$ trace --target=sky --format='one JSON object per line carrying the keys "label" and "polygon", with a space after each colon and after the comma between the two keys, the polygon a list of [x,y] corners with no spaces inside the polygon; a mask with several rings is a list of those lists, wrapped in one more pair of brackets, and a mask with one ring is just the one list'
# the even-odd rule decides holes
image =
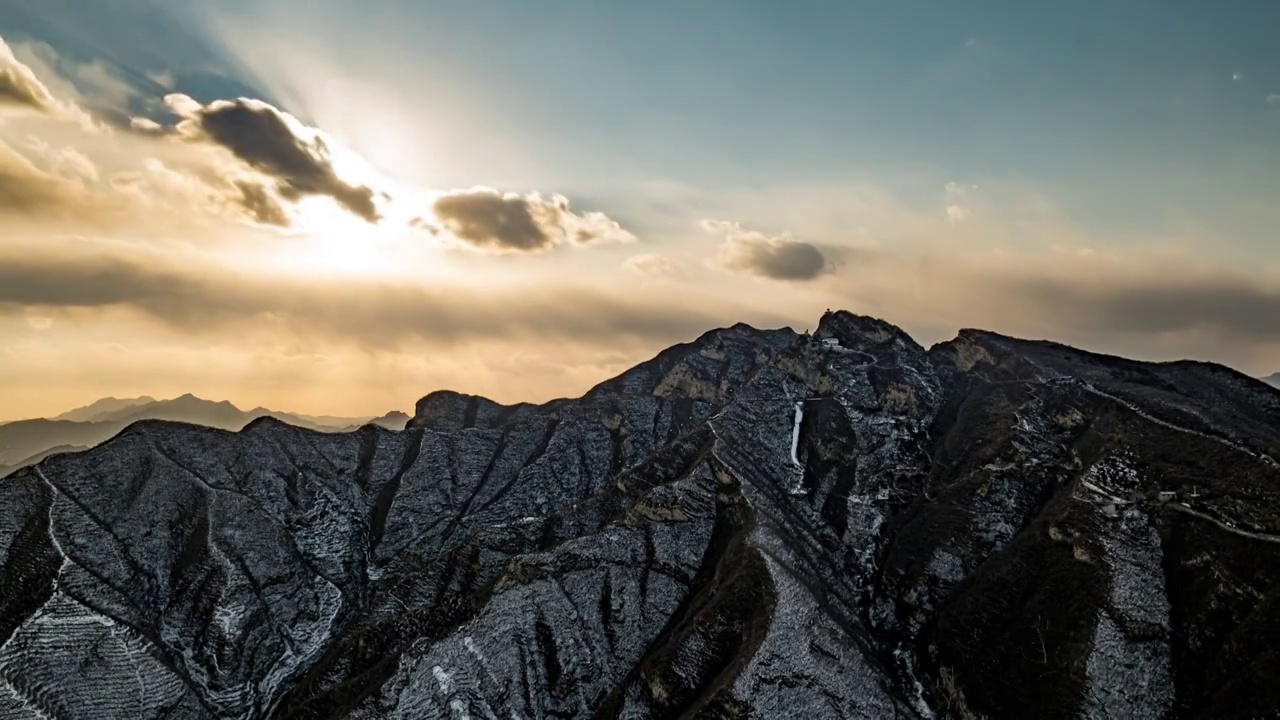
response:
{"label": "sky", "polygon": [[929,345],[970,326],[1152,360],[1191,358],[1221,362],[1258,376],[1280,368],[1280,5],[1270,0],[1039,3],[923,0],[654,0],[647,2],[472,0],[208,0],[199,4],[140,0],[0,0],[0,420],[54,414],[101,397],[195,395],[310,414],[373,415],[404,408],[432,390],[453,389],[514,403],[574,395],[671,345],[735,322],[810,329],[828,307],[883,317]]}

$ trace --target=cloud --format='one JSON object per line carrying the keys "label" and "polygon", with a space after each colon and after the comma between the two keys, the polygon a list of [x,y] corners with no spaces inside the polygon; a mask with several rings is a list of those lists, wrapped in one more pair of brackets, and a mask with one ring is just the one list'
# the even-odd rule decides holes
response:
{"label": "cloud", "polygon": [[557,244],[585,245],[600,242],[628,242],[636,239],[616,222],[599,212],[577,214],[572,211],[566,198],[557,194],[545,198],[536,192],[525,195],[500,192],[494,189],[478,187],[444,194],[433,203],[432,209],[443,229],[458,239],[476,248],[497,252],[526,252],[546,250]]}
{"label": "cloud", "polygon": [[227,221],[251,220],[277,226],[279,216],[283,215],[286,226],[289,218],[267,189],[255,181],[221,175],[210,168],[175,168],[156,158],[148,158],[142,161],[140,169],[115,172],[108,179],[109,195],[104,194],[102,201],[119,207],[131,213],[134,221],[139,217],[154,218],[156,208],[165,208],[185,215],[190,219],[193,212],[205,217],[219,217]]}
{"label": "cloud", "polygon": [[1252,344],[1280,342],[1280,291],[1250,278],[1226,274],[1197,276],[1185,274],[1162,279],[1144,278],[1098,281],[1071,281],[1049,278],[1024,279],[1006,282],[1017,295],[1034,308],[1053,313],[1064,323],[1086,333],[1117,333],[1158,334],[1208,330],[1234,341]]}
{"label": "cloud", "polygon": [[189,239],[197,232],[208,233],[215,237],[226,236],[229,228],[245,222],[282,228],[292,227],[294,217],[269,182],[247,173],[241,174],[216,166],[182,162],[180,158],[169,163],[150,156],[142,160],[136,169],[122,170],[109,174],[104,181],[80,194],[67,218],[109,234],[123,230],[131,235],[161,240],[169,236]]}
{"label": "cloud", "polygon": [[1150,359],[1194,356],[1238,363],[1249,357],[1273,356],[1280,343],[1280,282],[1275,275],[1215,269],[1207,258],[1190,263],[1187,255],[1170,248],[1147,247],[1130,250],[981,252],[969,247],[952,251],[936,247],[908,250],[901,247],[859,250],[857,261],[841,266],[837,282],[823,284],[831,294],[831,307],[850,307],[918,329],[934,327],[929,340],[947,340],[957,327],[978,327],[1022,337],[1047,338],[1118,354]]}
{"label": "cloud", "polygon": [[1245,73],[1238,71],[1232,73],[1232,80],[1238,82],[1245,80]]}
{"label": "cloud", "polygon": [[410,228],[427,231],[433,235],[437,235],[440,229],[436,226],[432,224],[424,218],[420,216],[416,216],[408,220],[407,224]]}
{"label": "cloud", "polygon": [[[771,326],[813,319],[804,314],[749,313],[718,302],[689,302],[689,296],[657,292],[614,293],[570,287],[430,286],[414,282],[260,275],[221,265],[175,263],[156,253],[106,248],[96,250],[72,249],[39,253],[0,247],[0,315],[65,317],[67,325],[103,322],[66,313],[131,310],[191,338],[234,332],[239,337],[259,331],[278,332],[372,350],[391,350],[421,340],[446,348],[470,343],[535,341],[605,344],[621,340],[657,348],[749,314],[751,319]],[[1194,270],[1143,258],[1122,261],[1094,256],[987,259],[867,250],[841,271],[841,283],[826,286],[834,292],[817,303],[871,311],[908,324],[928,318],[1009,332],[1102,342],[1162,337],[1218,337],[1226,347],[1256,347],[1280,343],[1280,290],[1263,280],[1240,274]]]}
{"label": "cloud", "polygon": [[1280,106],[1280,93],[1267,95],[1265,100],[1268,104]]}
{"label": "cloud", "polygon": [[54,319],[41,316],[28,316],[25,320],[26,325],[30,328],[37,331],[44,331],[48,330],[54,326]]}
{"label": "cloud", "polygon": [[157,122],[149,118],[143,117],[130,117],[128,128],[142,135],[161,136],[168,134],[168,130]]}
{"label": "cloud", "polygon": [[[65,82],[49,67],[42,67],[43,76],[34,69],[31,63],[45,65],[40,57],[32,54],[27,46],[10,46],[0,37],[0,111],[25,112],[78,124],[86,131],[97,132],[103,127],[68,97],[60,97],[54,91],[66,90],[69,96],[77,96],[73,85]],[[30,63],[19,57],[14,49],[21,50]],[[50,82],[59,84],[51,90]]]}
{"label": "cloud", "polygon": [[35,155],[39,157],[48,170],[59,177],[79,183],[98,181],[99,171],[96,165],[83,153],[71,147],[55,148],[50,144],[38,138],[30,138],[27,145]]}
{"label": "cloud", "polygon": [[182,119],[176,128],[178,134],[191,140],[208,142],[223,147],[248,166],[272,179],[280,196],[293,202],[305,196],[327,196],[353,214],[375,225],[382,218],[374,199],[377,194],[372,188],[343,180],[335,168],[328,145],[318,132],[308,128],[291,116],[262,101],[243,98],[235,100],[218,100],[205,106],[186,95],[170,94],[164,99],[170,109]]}
{"label": "cloud", "polygon": [[[57,230],[106,232],[125,231],[132,235],[177,227],[189,235],[194,230],[196,217],[210,214],[234,221],[247,217],[239,189],[227,179],[213,176],[208,181],[171,168],[153,157],[143,160],[140,170],[118,171],[101,180],[99,168],[86,156],[73,148],[56,148],[41,140],[28,141],[29,152],[26,156],[0,140],[0,221],[20,221],[41,224],[46,232]],[[5,228],[0,235],[14,241],[21,239]]]}
{"label": "cloud", "polygon": [[11,49],[4,40],[0,37],[0,106],[10,106],[23,108],[49,114],[56,114],[59,110],[58,104],[50,91],[35,75],[29,67],[18,60]]}
{"label": "cloud", "polygon": [[673,275],[677,269],[676,263],[669,257],[658,254],[642,254],[627,258],[622,265],[630,271],[644,275],[657,277]]}
{"label": "cloud", "polygon": [[103,253],[37,257],[27,253],[0,253],[0,309],[26,312],[39,309],[131,309],[185,333],[243,332],[276,323],[307,336],[346,341],[366,349],[388,349],[409,340],[425,340],[441,346],[488,340],[525,340],[600,343],[639,340],[656,346],[687,339],[717,324],[715,314],[678,303],[575,289],[499,290],[369,281],[328,281],[296,277],[251,276],[225,268],[179,266],[154,257]]}
{"label": "cloud", "polygon": [[954,224],[963,222],[974,215],[971,205],[971,191],[976,190],[977,185],[966,185],[953,181],[947,183],[945,187],[946,204],[945,211],[948,221]]}
{"label": "cloud", "polygon": [[28,159],[0,141],[0,213],[32,217],[47,217],[61,215],[73,207],[83,197],[76,184],[40,169]]}
{"label": "cloud", "polygon": [[815,245],[795,240],[788,235],[770,237],[758,232],[745,230],[736,223],[706,220],[699,224],[708,232],[727,234],[727,238],[717,251],[716,264],[728,270],[781,281],[811,281],[831,270],[825,254]]}
{"label": "cloud", "polygon": [[140,99],[139,89],[122,77],[118,69],[101,59],[84,62],[73,59],[61,54],[45,42],[22,42],[13,47],[14,54],[38,77],[42,78],[51,94],[90,109],[96,114],[118,120],[133,101]]}
{"label": "cloud", "polygon": [[[133,210],[168,205],[271,226],[291,227],[297,216],[290,207],[308,197],[327,197],[344,210],[371,224],[379,224],[385,210],[400,223],[473,247],[497,252],[543,250],[558,244],[577,245],[631,241],[636,238],[602,212],[575,212],[562,195],[505,194],[484,187],[434,194],[434,217],[427,207],[408,208],[414,193],[387,180],[317,128],[307,126],[268,102],[243,97],[203,103],[183,93],[167,93],[162,101],[176,123],[126,112],[134,100],[148,102],[105,61],[72,62],[42,43],[24,44],[13,51],[0,40],[0,111],[6,104],[28,112],[83,119],[84,130],[102,129],[77,106],[62,99],[73,98],[110,114],[113,129],[126,131],[92,143],[94,155],[33,145],[28,155],[39,167],[81,188],[80,199],[95,206],[81,208],[79,220],[104,220],[103,209],[115,209],[114,222]],[[50,210],[67,189],[45,178],[11,152],[4,157],[7,207],[32,218]],[[88,157],[105,158],[101,169]],[[161,137],[187,141],[157,143]],[[421,213],[411,221],[404,218],[412,212]],[[381,190],[394,187],[397,197]],[[139,81],[154,90],[148,79]]]}
{"label": "cloud", "polygon": [[272,194],[262,185],[247,181],[237,181],[233,184],[241,192],[240,204],[249,214],[251,218],[260,223],[282,227],[288,227],[291,223],[290,217]]}
{"label": "cloud", "polygon": [[147,73],[147,78],[159,86],[166,89],[171,90],[176,86],[176,76],[171,72],[161,71]]}

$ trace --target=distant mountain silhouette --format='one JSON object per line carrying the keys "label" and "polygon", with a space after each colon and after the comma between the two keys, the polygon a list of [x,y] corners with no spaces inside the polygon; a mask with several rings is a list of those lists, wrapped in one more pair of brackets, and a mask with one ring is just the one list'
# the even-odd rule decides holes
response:
{"label": "distant mountain silhouette", "polygon": [[191,394],[186,394],[170,400],[155,401],[144,405],[122,408],[116,411],[100,415],[97,420],[101,422],[131,422],[146,419],[169,420],[231,430],[238,430],[250,421],[263,416],[275,417],[291,424],[312,429],[327,430],[345,426],[323,425],[311,422],[291,413],[279,412],[260,407],[247,411],[242,410],[228,401],[212,401],[199,398]]}
{"label": "distant mountain silhouette", "polygon": [[386,429],[398,431],[404,430],[411,418],[409,415],[400,411],[393,411],[383,416],[369,420],[364,422],[354,423],[346,427],[344,431],[348,432],[357,430],[364,425],[375,425]]}
{"label": "distant mountain silhouette", "polygon": [[1267,383],[1275,387],[1280,388],[1280,372],[1278,372],[1266,377],[1260,379]]}
{"label": "distant mountain silhouette", "polygon": [[102,420],[107,415],[120,412],[130,408],[157,402],[155,398],[148,396],[135,398],[120,399],[112,397],[100,399],[89,405],[66,412],[49,419],[56,420],[65,420],[79,422],[92,422]]}
{"label": "distant mountain silhouette", "polygon": [[46,449],[26,458],[8,465],[0,463],[0,479],[14,471],[21,468],[36,464],[45,458],[56,454],[70,452],[77,452],[89,449],[89,446],[66,445],[60,445]]}
{"label": "distant mountain silhouette", "polygon": [[[356,417],[321,415],[310,415],[298,413],[293,413],[294,417],[316,425],[328,428],[344,428],[359,427],[368,422],[375,422],[380,418],[374,418],[363,416]],[[405,415],[406,421],[409,416]]]}
{"label": "distant mountain silhouette", "polygon": [[227,401],[211,401],[187,394],[168,400],[159,400],[149,397],[127,399],[105,398],[54,417],[16,421],[0,425],[0,478],[21,467],[38,462],[52,453],[81,451],[109,439],[131,424],[143,420],[166,420],[234,431],[261,417],[270,417],[295,426],[326,432],[355,430],[369,422],[391,430],[402,430],[410,417],[399,410],[377,418],[310,416],[276,411],[261,407],[246,411]]}
{"label": "distant mountain silhouette", "polygon": [[109,439],[129,423],[86,423],[62,420],[33,419],[13,422],[0,426],[0,468],[5,472],[22,466],[28,459],[60,446],[92,446]]}

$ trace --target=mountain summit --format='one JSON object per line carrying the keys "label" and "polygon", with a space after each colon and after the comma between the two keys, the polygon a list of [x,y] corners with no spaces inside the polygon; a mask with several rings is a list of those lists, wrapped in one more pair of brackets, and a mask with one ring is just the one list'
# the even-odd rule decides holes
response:
{"label": "mountain summit", "polygon": [[404,433],[369,425],[348,434],[322,434],[263,417],[236,433],[147,420],[89,452],[51,457],[0,482],[0,588],[0,716],[76,718],[599,717],[603,718],[1258,717],[1280,713],[1280,573],[1280,396],[1247,376],[1204,362],[1142,363],[972,330],[928,350],[883,321],[838,312],[825,314],[813,336],[734,325],[672,348],[575,399],[515,407],[446,391],[424,397]]}

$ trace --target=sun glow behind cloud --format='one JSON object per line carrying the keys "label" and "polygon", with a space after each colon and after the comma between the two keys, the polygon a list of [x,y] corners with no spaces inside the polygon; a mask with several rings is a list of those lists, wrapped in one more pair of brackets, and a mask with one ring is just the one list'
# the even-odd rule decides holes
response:
{"label": "sun glow behind cloud", "polygon": [[[193,5],[176,11],[223,51],[248,79],[359,156],[359,163],[404,180],[428,186],[453,184],[455,178],[476,173],[478,168],[458,168],[449,151],[460,142],[494,144],[494,138],[484,138],[484,127],[472,127],[461,137],[457,123],[449,120],[459,112],[440,91],[448,82],[448,68],[423,66],[416,43],[407,44],[391,16],[381,12],[368,12],[357,25],[345,24],[333,15],[315,11],[303,33],[297,22],[297,3],[261,3],[244,6],[236,13],[217,12],[212,7]],[[361,50],[377,46],[376,54]]]}
{"label": "sun glow behind cloud", "polygon": [[334,275],[390,276],[404,266],[392,257],[397,238],[387,228],[369,224],[351,215],[335,205],[330,199],[317,197],[304,199],[297,204],[296,236],[305,239],[304,248],[283,258],[288,271]]}

